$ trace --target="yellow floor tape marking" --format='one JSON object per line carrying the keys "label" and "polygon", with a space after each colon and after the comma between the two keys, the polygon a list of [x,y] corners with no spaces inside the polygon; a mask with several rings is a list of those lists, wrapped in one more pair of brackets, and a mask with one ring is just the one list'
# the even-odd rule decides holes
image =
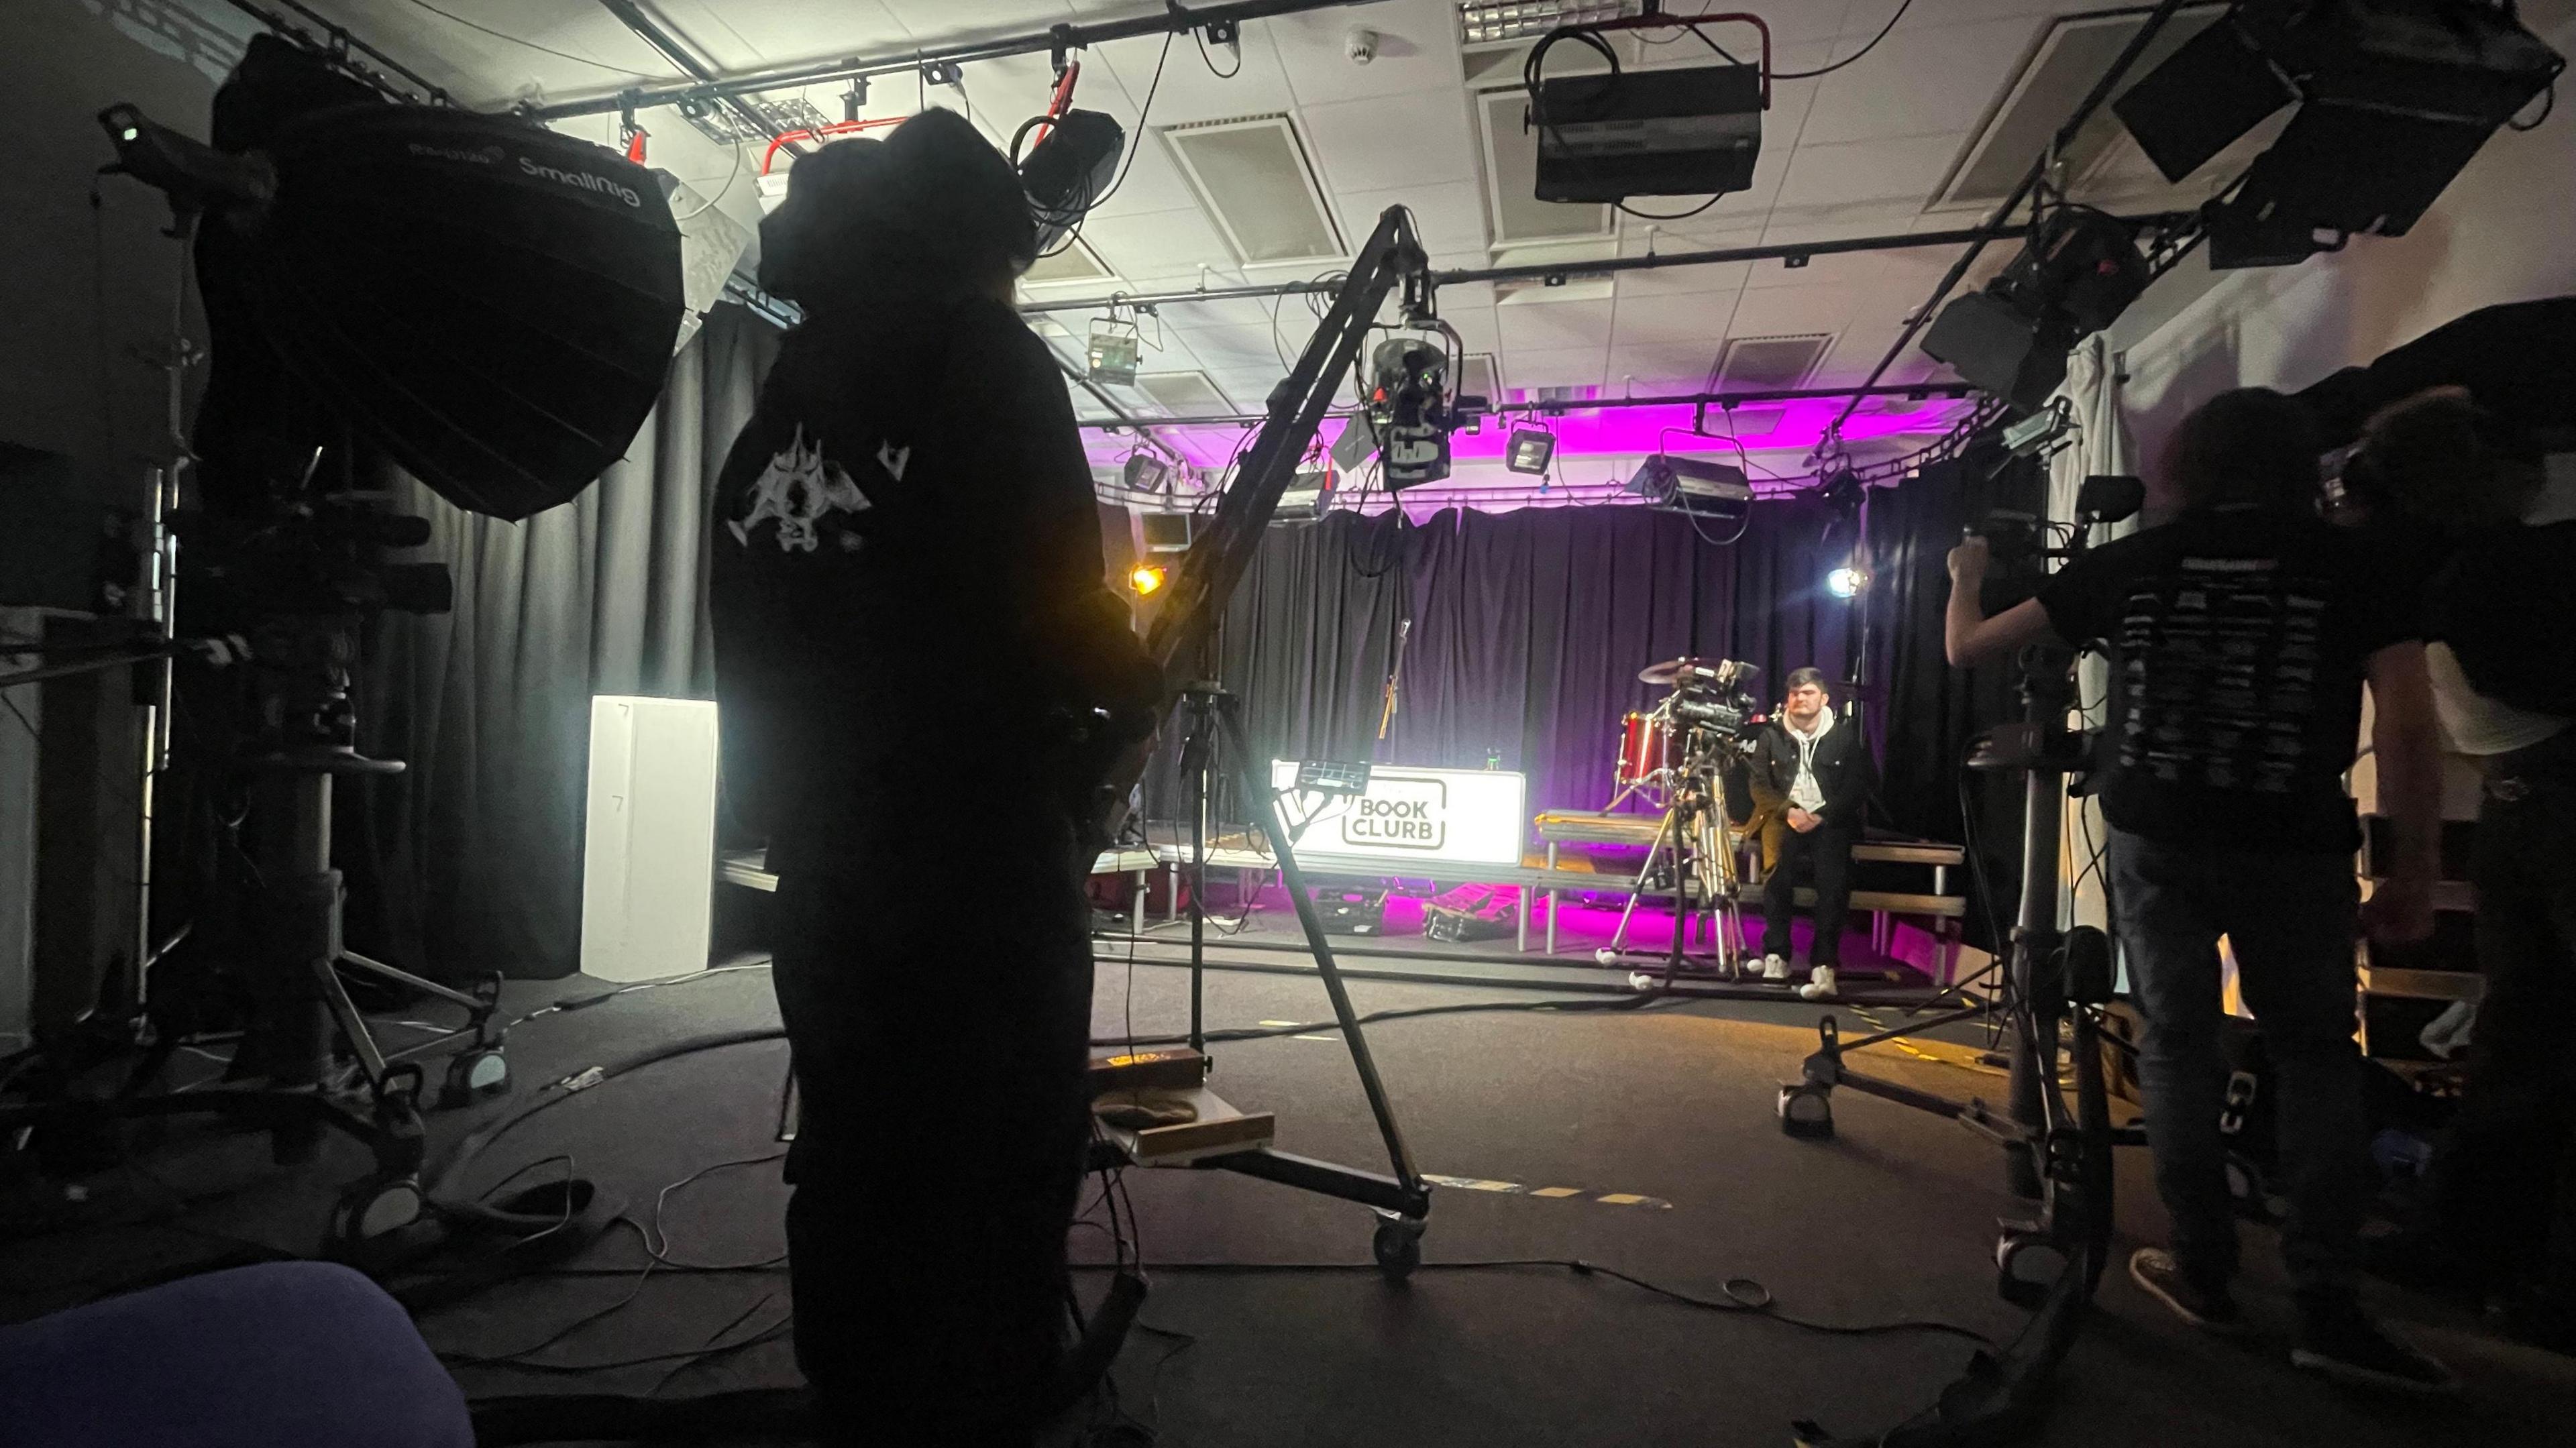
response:
{"label": "yellow floor tape marking", "polygon": [[1440,1176],[1427,1174],[1422,1179],[1433,1185],[1451,1189],[1536,1197],[1557,1200],[1579,1199],[1601,1204],[1671,1210],[1674,1204],[1665,1199],[1633,1193],[1598,1193],[1571,1187],[1532,1187],[1509,1181]]}

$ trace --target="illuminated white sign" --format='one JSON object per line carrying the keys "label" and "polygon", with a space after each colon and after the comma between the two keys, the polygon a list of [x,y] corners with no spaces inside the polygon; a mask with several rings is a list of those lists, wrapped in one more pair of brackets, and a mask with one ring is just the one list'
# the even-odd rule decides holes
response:
{"label": "illuminated white sign", "polygon": [[1281,808],[1294,848],[1302,855],[1344,857],[1413,864],[1466,864],[1519,865],[1523,853],[1525,777],[1517,772],[1376,767],[1363,794],[1329,793],[1297,788],[1298,763],[1274,760],[1272,783],[1282,791]]}

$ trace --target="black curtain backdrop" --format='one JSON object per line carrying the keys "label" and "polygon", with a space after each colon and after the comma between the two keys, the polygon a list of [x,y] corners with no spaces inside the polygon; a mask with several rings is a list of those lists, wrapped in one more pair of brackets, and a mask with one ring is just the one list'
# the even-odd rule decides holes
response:
{"label": "black curtain backdrop", "polygon": [[[1951,670],[1941,648],[1947,554],[1964,524],[2001,505],[2034,510],[2045,482],[2034,468],[1982,460],[1940,464],[1871,497],[1864,564],[1873,580],[1858,603],[1832,597],[1822,580],[1852,556],[1852,535],[1810,498],[1763,501],[1739,538],[1686,517],[1629,506],[1444,511],[1417,525],[1394,515],[1335,514],[1312,526],[1272,529],[1232,602],[1216,646],[1216,674],[1237,697],[1259,758],[1362,760],[1391,765],[1521,770],[1528,778],[1530,811],[1601,808],[1611,802],[1623,714],[1650,707],[1665,691],[1636,680],[1645,665],[1680,656],[1732,658],[1761,666],[1760,702],[1773,706],[1790,669],[1813,664],[1834,680],[1838,702],[1858,696],[1884,779],[1873,822],[1912,835],[1963,842],[1961,757],[1976,733],[2015,714],[2013,666]],[[2008,922],[2017,879],[2019,780],[1963,781],[1995,918]],[[1146,788],[1148,817],[1179,820],[1185,813],[1170,741]],[[1409,619],[1397,712],[1379,738],[1384,692],[1400,628]],[[1245,815],[1229,774],[1216,795],[1219,819],[1239,824]],[[1989,939],[1987,911],[1972,907],[1971,940]]]}
{"label": "black curtain backdrop", "polygon": [[[1716,525],[1635,507],[1532,508],[1501,514],[1449,509],[1416,526],[1396,515],[1335,514],[1312,526],[1272,529],[1230,607],[1218,645],[1218,675],[1241,699],[1252,742],[1266,757],[1353,760],[1432,767],[1511,769],[1529,776],[1531,810],[1599,808],[1611,802],[1622,715],[1649,707],[1665,691],[1636,681],[1644,666],[1679,656],[1738,658],[1763,668],[1759,697],[1772,703],[1788,670],[1810,663],[1846,680],[1856,636],[1852,605],[1823,591],[1824,573],[1849,558],[1851,535],[1828,538],[1826,510],[1804,500],[1762,503],[1737,541]],[[1385,686],[1400,628],[1409,618],[1397,712],[1379,739]],[[1177,817],[1176,795],[1155,791],[1148,813]]]}

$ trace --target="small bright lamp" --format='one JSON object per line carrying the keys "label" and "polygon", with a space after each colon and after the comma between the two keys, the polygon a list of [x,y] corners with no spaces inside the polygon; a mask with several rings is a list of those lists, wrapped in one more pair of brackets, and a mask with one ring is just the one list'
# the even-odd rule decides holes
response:
{"label": "small bright lamp", "polygon": [[1827,574],[1825,584],[1827,591],[1836,597],[1846,599],[1854,598],[1868,585],[1869,577],[1864,570],[1850,566],[1834,568]]}
{"label": "small bright lamp", "polygon": [[1158,591],[1166,582],[1166,571],[1162,566],[1153,564],[1140,564],[1131,570],[1128,581],[1133,592],[1139,596],[1150,595]]}

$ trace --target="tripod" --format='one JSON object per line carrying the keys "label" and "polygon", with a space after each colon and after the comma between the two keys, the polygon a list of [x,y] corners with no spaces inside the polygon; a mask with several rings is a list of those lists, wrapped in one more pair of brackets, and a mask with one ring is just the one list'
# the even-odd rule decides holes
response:
{"label": "tripod", "polygon": [[1737,862],[1720,779],[1721,760],[1735,742],[1719,730],[1696,726],[1689,731],[1681,765],[1670,773],[1670,791],[1656,836],[1636,878],[1610,944],[1596,951],[1596,961],[1610,966],[1631,955],[1624,947],[1639,899],[1669,877],[1675,922],[1669,947],[1663,954],[1660,981],[1642,971],[1631,974],[1632,986],[1670,988],[1685,964],[1685,938],[1696,901],[1713,937],[1714,963],[1722,977],[1732,981],[1741,977],[1743,953]]}

